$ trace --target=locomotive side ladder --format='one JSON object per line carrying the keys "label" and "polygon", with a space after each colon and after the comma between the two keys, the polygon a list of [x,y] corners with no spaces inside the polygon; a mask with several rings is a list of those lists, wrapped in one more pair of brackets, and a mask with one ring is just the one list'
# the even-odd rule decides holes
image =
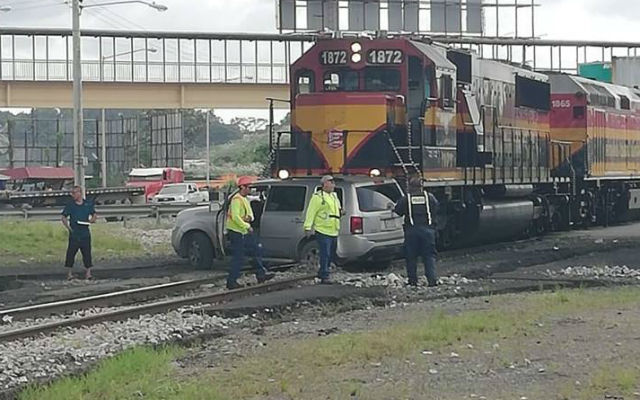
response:
{"label": "locomotive side ladder", "polygon": [[[413,157],[413,150],[420,150],[421,154],[420,155],[422,158],[422,145],[416,146],[413,145],[412,134],[412,123],[409,122],[407,129],[406,145],[397,145],[391,135],[388,131],[385,132],[388,142],[395,156],[397,162],[394,163],[393,166],[402,168],[404,175],[408,183],[408,178],[410,174],[410,169],[414,170],[416,174],[422,177],[423,173],[421,162],[416,162]],[[407,153],[405,157],[403,157],[403,153]],[[422,135],[422,131],[420,130],[419,134]]]}

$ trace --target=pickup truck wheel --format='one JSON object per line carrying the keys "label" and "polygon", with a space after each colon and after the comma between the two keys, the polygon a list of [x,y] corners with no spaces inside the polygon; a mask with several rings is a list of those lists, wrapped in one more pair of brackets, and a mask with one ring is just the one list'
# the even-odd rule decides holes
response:
{"label": "pickup truck wheel", "polygon": [[319,248],[317,243],[314,239],[304,244],[301,249],[299,259],[300,263],[307,267],[311,269],[318,270],[320,266]]}
{"label": "pickup truck wheel", "polygon": [[197,232],[190,235],[189,236],[186,243],[187,255],[190,265],[199,269],[206,269],[211,268],[213,260],[214,252],[213,246],[212,246],[208,237],[203,233]]}

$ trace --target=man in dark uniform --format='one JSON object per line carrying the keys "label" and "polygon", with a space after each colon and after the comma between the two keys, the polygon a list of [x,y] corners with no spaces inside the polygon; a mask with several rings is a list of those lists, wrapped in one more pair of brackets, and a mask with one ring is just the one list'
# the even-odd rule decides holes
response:
{"label": "man in dark uniform", "polygon": [[437,286],[436,265],[436,233],[435,218],[437,211],[438,203],[437,199],[423,188],[421,178],[414,177],[409,180],[409,192],[399,200],[394,209],[395,213],[404,217],[405,254],[408,279],[411,286],[417,286],[418,281],[417,272],[417,257],[421,257],[425,267],[425,274],[427,278],[429,287]]}
{"label": "man in dark uniform", "polygon": [[62,223],[69,232],[69,237],[68,246],[66,254],[65,267],[69,269],[67,279],[73,279],[73,275],[72,270],[76,254],[80,250],[82,255],[86,279],[92,279],[90,268],[93,266],[92,262],[91,245],[90,224],[95,222],[97,217],[93,203],[88,201],[83,198],[81,187],[75,186],[71,191],[72,200],[66,206],[62,212]]}

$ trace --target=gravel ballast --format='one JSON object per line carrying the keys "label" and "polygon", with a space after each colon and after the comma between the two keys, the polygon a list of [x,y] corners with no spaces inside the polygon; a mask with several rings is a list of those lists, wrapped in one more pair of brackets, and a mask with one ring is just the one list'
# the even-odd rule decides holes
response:
{"label": "gravel ballast", "polygon": [[248,317],[228,318],[192,313],[187,308],[162,314],[152,315],[143,315],[138,318],[115,322],[107,322],[77,329],[67,329],[48,336],[24,339],[0,344],[0,388],[11,389],[34,381],[54,378],[68,371],[110,356],[129,348],[140,345],[156,345],[203,334],[212,331],[228,329],[231,325],[239,324]]}

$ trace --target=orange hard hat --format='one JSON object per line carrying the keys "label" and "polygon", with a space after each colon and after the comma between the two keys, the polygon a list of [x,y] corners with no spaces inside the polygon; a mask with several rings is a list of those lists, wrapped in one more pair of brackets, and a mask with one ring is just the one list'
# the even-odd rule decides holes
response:
{"label": "orange hard hat", "polygon": [[241,176],[243,177],[238,178],[237,183],[238,186],[243,186],[250,185],[252,182],[253,184],[253,179],[251,177],[245,176]]}

